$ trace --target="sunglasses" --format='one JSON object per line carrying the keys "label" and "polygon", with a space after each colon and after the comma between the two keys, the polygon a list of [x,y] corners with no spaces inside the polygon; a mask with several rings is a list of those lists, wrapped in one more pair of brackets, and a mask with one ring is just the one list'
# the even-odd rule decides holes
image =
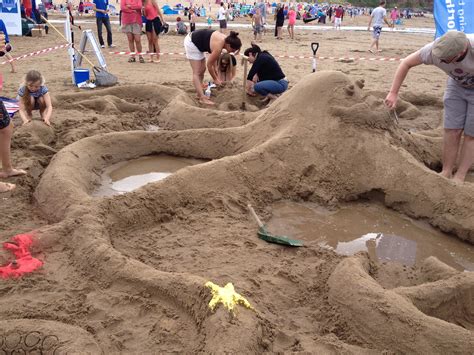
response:
{"label": "sunglasses", "polygon": [[459,62],[463,60],[467,54],[467,50],[466,50],[454,57],[449,59],[442,59],[440,60],[441,62],[446,64],[450,64],[454,62]]}

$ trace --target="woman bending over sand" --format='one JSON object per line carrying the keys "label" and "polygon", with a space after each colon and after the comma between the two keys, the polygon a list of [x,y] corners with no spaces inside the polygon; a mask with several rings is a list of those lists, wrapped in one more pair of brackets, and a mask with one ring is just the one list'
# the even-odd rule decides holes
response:
{"label": "woman bending over sand", "polygon": [[52,107],[51,98],[47,88],[44,84],[44,78],[37,70],[31,70],[26,74],[24,82],[18,91],[18,96],[20,103],[20,108],[19,112],[24,125],[32,120],[32,110],[39,110],[41,117],[46,124],[50,127],[50,120],[52,113]]}
{"label": "woman bending over sand", "polygon": [[273,56],[268,51],[263,51],[256,44],[252,43],[252,47],[246,49],[244,53],[247,57],[252,66],[247,77],[247,93],[252,96],[256,96],[257,93],[265,97],[263,101],[276,99],[278,95],[282,93],[288,89],[288,81],[280,66]]}
{"label": "woman bending over sand", "polygon": [[204,78],[204,74],[206,70],[206,61],[204,53],[206,52],[210,53],[207,63],[207,68],[215,84],[219,86],[222,82],[217,73],[217,62],[224,48],[229,52],[237,53],[240,49],[242,44],[237,32],[231,31],[228,36],[220,32],[208,29],[200,29],[189,34],[185,37],[184,44],[187,59],[189,60],[193,73],[193,83],[200,103],[210,105],[215,105],[212,101],[204,95],[202,85]]}

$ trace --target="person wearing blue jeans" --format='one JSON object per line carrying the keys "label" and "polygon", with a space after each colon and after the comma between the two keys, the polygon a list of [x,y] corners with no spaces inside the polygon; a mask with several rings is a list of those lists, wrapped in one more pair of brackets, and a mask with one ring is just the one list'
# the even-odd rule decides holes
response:
{"label": "person wearing blue jeans", "polygon": [[252,43],[252,47],[245,50],[244,55],[248,57],[248,61],[253,64],[247,77],[247,94],[254,97],[257,94],[264,96],[263,102],[273,100],[288,89],[288,81],[280,66],[273,56],[268,51],[262,51],[258,45]]}
{"label": "person wearing blue jeans", "polygon": [[107,43],[109,47],[114,47],[112,40],[112,33],[109,15],[108,5],[108,0],[93,0],[94,4],[94,8],[96,15],[97,30],[99,42],[102,48],[106,47],[105,46],[104,41],[102,34],[102,24],[104,24],[106,28],[107,34]]}

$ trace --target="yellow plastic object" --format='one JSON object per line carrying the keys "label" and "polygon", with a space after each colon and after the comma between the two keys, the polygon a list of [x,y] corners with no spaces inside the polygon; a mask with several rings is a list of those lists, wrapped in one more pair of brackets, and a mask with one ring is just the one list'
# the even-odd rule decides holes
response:
{"label": "yellow plastic object", "polygon": [[229,312],[234,312],[234,308],[239,304],[249,309],[254,309],[247,300],[239,294],[235,292],[234,287],[232,283],[227,283],[223,288],[209,281],[204,285],[211,290],[212,295],[212,299],[209,303],[209,307],[213,312],[216,307],[218,303],[222,303]]}

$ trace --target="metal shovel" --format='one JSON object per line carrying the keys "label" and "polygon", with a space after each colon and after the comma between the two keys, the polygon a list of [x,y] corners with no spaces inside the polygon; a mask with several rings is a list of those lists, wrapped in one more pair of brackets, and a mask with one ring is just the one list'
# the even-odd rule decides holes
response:
{"label": "metal shovel", "polygon": [[317,63],[316,54],[319,48],[319,43],[315,42],[314,42],[312,43],[311,44],[311,48],[313,53],[312,64],[312,72],[315,72],[317,68]]}

